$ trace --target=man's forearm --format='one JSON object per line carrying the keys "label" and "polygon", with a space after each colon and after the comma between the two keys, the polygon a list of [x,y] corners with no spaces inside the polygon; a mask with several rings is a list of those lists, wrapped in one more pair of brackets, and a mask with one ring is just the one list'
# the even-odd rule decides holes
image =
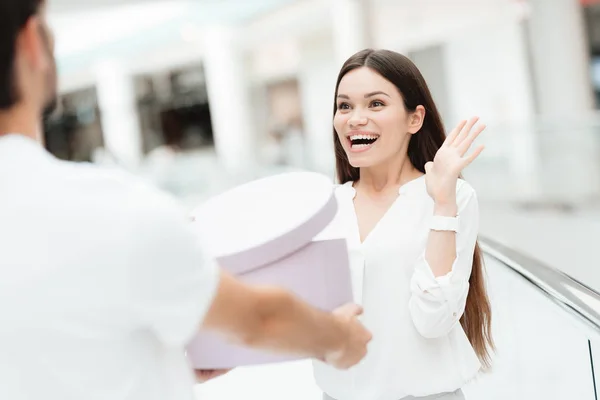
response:
{"label": "man's forearm", "polygon": [[275,288],[264,288],[259,290],[256,310],[261,321],[255,334],[247,337],[248,346],[278,350],[316,358],[322,360],[326,355],[342,350],[346,332],[344,326],[331,314],[315,309],[292,295],[286,291]]}
{"label": "man's forearm", "polygon": [[343,349],[346,337],[346,325],[340,322],[331,314],[317,310],[286,291],[278,288],[248,286],[223,271],[216,297],[203,323],[205,328],[219,331],[238,343],[267,350],[296,354],[321,359],[327,354]]}

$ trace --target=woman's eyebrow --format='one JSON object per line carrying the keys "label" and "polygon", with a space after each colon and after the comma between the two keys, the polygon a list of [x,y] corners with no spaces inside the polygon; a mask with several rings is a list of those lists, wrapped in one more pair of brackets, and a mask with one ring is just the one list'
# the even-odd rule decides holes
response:
{"label": "woman's eyebrow", "polygon": [[[386,93],[382,91],[374,91],[376,92],[371,92],[364,95],[364,98],[367,98],[372,97],[378,95],[384,95],[388,97],[392,97]],[[338,94],[337,98],[348,99],[350,97],[344,94]]]}
{"label": "woman's eyebrow", "polygon": [[376,92],[367,93],[364,97],[366,98],[371,97],[377,95],[384,95],[388,97],[392,97],[386,93],[382,91],[374,91]]}

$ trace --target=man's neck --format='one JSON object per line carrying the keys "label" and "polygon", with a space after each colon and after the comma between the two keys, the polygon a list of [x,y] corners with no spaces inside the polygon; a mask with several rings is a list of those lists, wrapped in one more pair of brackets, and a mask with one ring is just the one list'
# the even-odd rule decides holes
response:
{"label": "man's neck", "polygon": [[33,111],[24,105],[17,105],[5,110],[0,110],[0,136],[8,134],[19,134],[30,138],[40,143],[43,141],[41,122],[39,116]]}

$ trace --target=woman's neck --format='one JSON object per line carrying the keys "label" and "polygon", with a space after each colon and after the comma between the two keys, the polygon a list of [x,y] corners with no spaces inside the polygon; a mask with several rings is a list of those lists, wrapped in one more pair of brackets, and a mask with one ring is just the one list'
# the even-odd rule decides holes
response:
{"label": "woman's neck", "polygon": [[360,169],[360,180],[356,185],[369,192],[380,193],[391,191],[395,191],[402,185],[423,175],[423,173],[418,170],[413,166],[408,157],[403,157],[402,159],[398,159],[379,165]]}

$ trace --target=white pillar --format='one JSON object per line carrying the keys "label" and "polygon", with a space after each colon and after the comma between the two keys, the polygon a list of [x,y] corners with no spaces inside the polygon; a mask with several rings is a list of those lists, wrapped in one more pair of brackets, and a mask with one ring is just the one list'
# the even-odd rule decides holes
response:
{"label": "white pillar", "polygon": [[236,43],[236,31],[232,28],[224,26],[211,26],[203,31],[203,59],[216,153],[220,164],[225,168],[226,172],[237,176],[251,174],[254,167],[255,134],[249,94],[244,72],[242,54]]}
{"label": "white pillar", "polygon": [[106,149],[120,164],[127,168],[134,168],[138,166],[142,158],[142,136],[137,108],[134,84],[132,77],[124,66],[115,60],[106,60],[98,64],[95,69],[96,75],[96,84],[98,103],[100,111],[103,136]]}
{"label": "white pillar", "polygon": [[535,79],[538,109],[541,116],[559,119],[564,116],[588,112],[593,109],[593,102],[588,51],[585,35],[585,28],[581,6],[578,0],[529,0],[531,7],[531,14],[528,22],[530,41],[530,48]]}
{"label": "white pillar", "polygon": [[329,175],[333,180],[335,169],[335,161],[333,141],[333,116],[334,96],[336,77],[341,64],[337,63],[333,55],[332,43],[329,36],[325,35],[321,37],[314,37],[302,43],[301,58],[298,78],[300,89],[306,142],[307,157],[310,161],[309,169]]}
{"label": "white pillar", "polygon": [[537,135],[533,125],[535,115],[533,93],[530,83],[529,67],[525,45],[525,36],[521,22],[517,18],[475,28],[467,35],[457,37],[445,45],[445,56],[448,102],[451,118],[445,121],[449,132],[459,120],[478,115],[488,128],[477,141],[486,144],[486,149],[479,159],[466,172],[466,177],[473,180],[486,197],[505,200],[530,199],[540,193],[537,186],[539,165]]}
{"label": "white pillar", "polygon": [[430,46],[407,53],[418,68],[426,81],[438,109],[444,121],[448,121],[450,117],[450,110],[447,77],[445,70],[445,49],[443,45]]}
{"label": "white pillar", "polygon": [[578,0],[530,0],[531,16],[528,22],[532,68],[534,79],[538,117],[537,129],[542,151],[542,182],[547,200],[577,202],[600,194],[599,175],[600,165],[595,133],[587,118],[594,109],[593,91],[590,73],[589,53],[582,8]]}
{"label": "white pillar", "polygon": [[331,0],[331,8],[333,37],[336,61],[341,66],[345,60],[358,51],[371,46],[370,23],[370,12],[368,0]]}
{"label": "white pillar", "polygon": [[331,32],[321,32],[309,38],[305,38],[301,45],[301,52],[299,74],[300,93],[302,97],[302,104],[307,155],[311,161],[310,168],[327,175],[333,177],[335,172],[335,161],[333,141],[333,111],[336,77],[345,60],[353,54],[369,46],[370,42],[369,25],[368,0],[330,0]]}

